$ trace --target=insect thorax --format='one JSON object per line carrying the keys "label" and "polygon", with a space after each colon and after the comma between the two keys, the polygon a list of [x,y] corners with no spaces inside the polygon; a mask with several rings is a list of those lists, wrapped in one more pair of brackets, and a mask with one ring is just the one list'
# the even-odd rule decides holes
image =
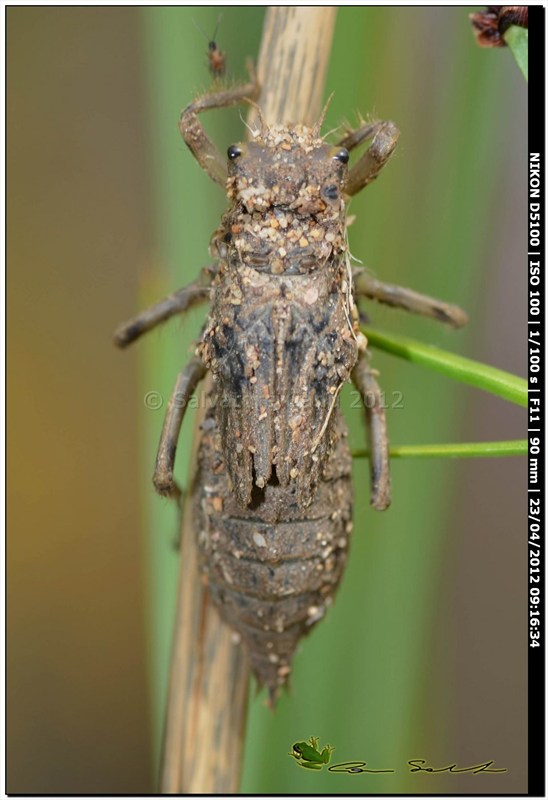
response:
{"label": "insect thorax", "polygon": [[340,389],[356,362],[358,351],[351,315],[343,190],[346,168],[334,155],[334,148],[317,138],[313,130],[299,126],[292,128],[272,128],[261,131],[247,144],[229,148],[228,196],[233,201],[211,243],[220,260],[212,307],[200,349],[203,359],[215,376],[218,395],[218,423],[228,469],[236,495],[243,505],[250,504],[253,485],[261,489],[272,479],[285,486],[294,481],[300,506],[309,505],[332,447],[332,415]]}

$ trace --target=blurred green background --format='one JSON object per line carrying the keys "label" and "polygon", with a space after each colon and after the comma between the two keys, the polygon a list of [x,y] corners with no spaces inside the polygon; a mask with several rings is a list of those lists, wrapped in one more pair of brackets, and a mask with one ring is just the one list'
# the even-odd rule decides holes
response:
{"label": "blurred green background", "polygon": [[[8,790],[13,793],[146,793],[155,788],[177,574],[174,510],[153,495],[150,478],[163,412],[146,410],[143,397],[152,390],[167,400],[178,370],[190,353],[203,313],[170,324],[125,355],[113,350],[109,333],[138,309],[191,280],[208,259],[207,245],[224,206],[222,194],[196,166],[176,130],[180,108],[210,86],[204,32],[214,32],[219,8],[8,8],[8,469]],[[333,610],[302,646],[295,661],[291,695],[283,697],[274,715],[252,694],[242,790],[253,793],[513,793],[526,791],[526,602],[524,526],[525,461],[397,461],[393,466],[393,505],[383,516],[368,508],[367,463],[355,464],[355,530],[349,566]],[[508,51],[477,49],[464,8],[377,8],[339,9],[326,93],[335,91],[324,130],[362,114],[395,121],[403,133],[395,156],[378,181],[352,202],[351,250],[378,276],[461,304],[471,315],[469,328],[459,334],[379,306],[370,306],[371,322],[519,374],[525,374],[526,87]],[[394,444],[521,438],[526,424],[523,411],[377,352],[373,358],[386,394],[391,440]],[[257,54],[264,9],[226,7],[217,34],[234,81],[244,77],[244,57]],[[314,735],[335,746],[334,761],[366,760],[372,768],[395,768],[394,776],[339,775],[302,770],[286,755],[293,742]],[[467,766],[492,759],[509,771],[501,775],[409,775],[404,764],[413,757]],[[213,113],[205,123],[222,149],[243,136],[239,110]],[[353,445],[363,444],[363,422],[348,393],[345,401]],[[188,418],[179,450],[179,478],[185,482],[192,420]]]}

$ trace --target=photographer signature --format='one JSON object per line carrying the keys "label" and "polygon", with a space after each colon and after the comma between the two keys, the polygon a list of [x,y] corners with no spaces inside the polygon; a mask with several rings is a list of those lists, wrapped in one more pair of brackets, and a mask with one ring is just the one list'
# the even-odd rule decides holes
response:
{"label": "photographer signature", "polygon": [[[504,773],[508,771],[506,768],[493,768],[494,760],[490,760],[482,763],[464,767],[459,767],[456,762],[445,766],[438,767],[428,766],[426,759],[412,759],[406,762],[410,773],[414,773],[421,772],[429,774],[449,773],[458,774],[466,773],[477,774],[481,772],[488,773]],[[349,761],[329,766],[328,771],[336,773],[356,774],[365,773],[373,774],[390,773],[396,773],[395,769],[372,769],[367,766],[367,762],[363,761]]]}

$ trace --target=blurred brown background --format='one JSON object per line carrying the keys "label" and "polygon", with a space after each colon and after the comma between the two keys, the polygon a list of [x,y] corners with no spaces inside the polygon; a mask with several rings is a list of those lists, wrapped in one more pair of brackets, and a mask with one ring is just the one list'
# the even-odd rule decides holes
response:
{"label": "blurred brown background", "polygon": [[[111,345],[110,332],[128,312],[141,306],[138,281],[153,258],[155,240],[145,55],[142,11],[134,8],[19,8],[8,8],[8,470],[8,790],[19,793],[146,793],[153,789],[151,687],[146,607],[147,579],[143,530],[138,416],[141,400],[135,359],[121,356]],[[454,467],[458,503],[444,561],[452,566],[450,582],[442,571],[433,613],[438,627],[425,647],[432,647],[432,720],[417,721],[442,739],[444,714],[453,718],[451,734],[458,753],[485,758],[502,752],[509,768],[505,791],[526,790],[526,633],[523,620],[524,587],[516,582],[516,572],[526,567],[520,540],[525,504],[525,463],[513,460],[469,461]],[[490,244],[484,291],[473,309],[474,357],[523,375],[525,366],[525,323],[525,282],[521,272],[525,240],[515,220],[523,201],[524,158],[509,161],[504,186],[516,185],[515,195],[501,190],[496,206],[497,226],[485,235]],[[521,437],[524,417],[521,411],[472,390],[463,393],[461,440],[466,441]],[[525,106],[516,72],[508,135],[520,141]],[[455,777],[450,791],[469,792],[467,776]],[[435,684],[441,671],[452,684]],[[419,111],[428,125],[429,104]],[[432,30],[446,12],[437,10]],[[474,748],[469,748],[470,730],[475,732]],[[435,78],[431,63],[424,72]]]}
{"label": "blurred brown background", "polygon": [[136,377],[129,362],[111,346],[111,332],[128,300],[137,307],[136,282],[151,246],[146,130],[139,15],[133,8],[9,8],[8,13],[8,222],[9,298],[8,313],[9,509],[8,650],[9,790],[23,793],[142,792],[152,789],[147,668],[144,635],[143,574],[136,423]]}

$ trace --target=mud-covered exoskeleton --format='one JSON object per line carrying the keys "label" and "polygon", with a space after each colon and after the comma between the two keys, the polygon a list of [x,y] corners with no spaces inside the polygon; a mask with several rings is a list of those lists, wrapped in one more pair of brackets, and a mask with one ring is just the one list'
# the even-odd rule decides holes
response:
{"label": "mud-covered exoskeleton", "polygon": [[[214,264],[202,271],[199,279],[117,329],[116,343],[125,346],[159,323],[197,303],[210,300],[210,312],[194,357],[180,373],[166,413],[154,475],[154,485],[162,495],[182,497],[172,475],[178,436],[188,400],[209,369],[214,379],[204,422],[192,495],[195,532],[202,570],[215,604],[249,649],[252,667],[259,683],[268,687],[272,702],[290,674],[292,657],[299,640],[325,614],[340,581],[347,556],[352,522],[351,461],[346,428],[336,403],[343,384],[352,379],[363,399],[370,441],[371,505],[381,511],[390,504],[388,445],[382,396],[370,365],[366,339],[359,329],[356,301],[364,296],[460,326],[467,319],[460,309],[402,288],[385,284],[351,268],[346,231],[346,201],[373,180],[393,152],[399,133],[392,122],[365,123],[333,145],[321,139],[319,122],[315,127],[266,125],[260,118],[247,143],[229,146],[225,159],[206,136],[197,114],[257,98],[258,88],[252,84],[207,95],[190,104],[181,115],[180,128],[184,140],[209,176],[226,188],[230,205],[210,243]],[[352,166],[350,152],[368,139],[373,142]]]}

